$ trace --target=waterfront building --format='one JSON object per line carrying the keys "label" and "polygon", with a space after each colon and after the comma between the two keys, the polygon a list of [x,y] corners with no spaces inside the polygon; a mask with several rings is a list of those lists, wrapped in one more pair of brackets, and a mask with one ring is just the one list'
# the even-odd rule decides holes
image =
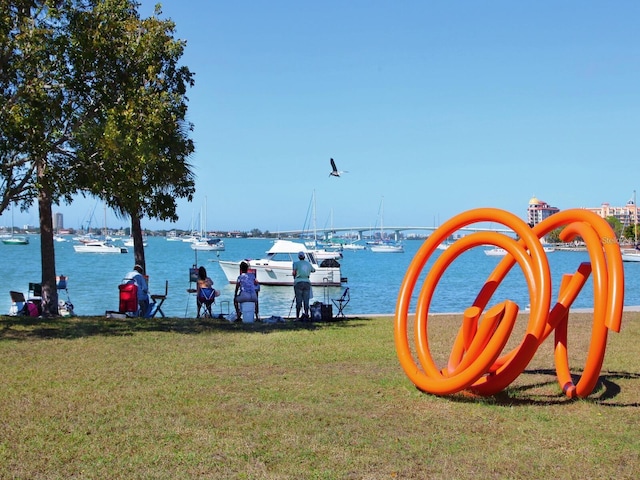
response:
{"label": "waterfront building", "polygon": [[559,208],[551,206],[545,202],[540,200],[534,196],[530,199],[529,204],[527,210],[527,223],[532,227],[552,215],[559,212],[561,210]]}
{"label": "waterfront building", "polygon": [[637,222],[638,216],[637,206],[634,199],[630,199],[624,206],[612,206],[608,203],[602,203],[600,207],[590,208],[585,206],[584,209],[595,213],[601,217],[607,219],[605,218],[613,217],[617,219],[624,227],[635,224]]}

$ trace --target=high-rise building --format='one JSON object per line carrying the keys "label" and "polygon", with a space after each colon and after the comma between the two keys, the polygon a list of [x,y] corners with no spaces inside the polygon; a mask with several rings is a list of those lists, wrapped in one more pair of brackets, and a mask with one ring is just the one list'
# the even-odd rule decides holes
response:
{"label": "high-rise building", "polygon": [[64,228],[63,221],[63,214],[58,212],[53,215],[53,227],[54,231],[58,231],[63,229]]}
{"label": "high-rise building", "polygon": [[545,202],[540,200],[534,196],[530,199],[529,204],[527,210],[527,222],[530,226],[534,226],[550,216],[560,211],[560,209],[556,207],[552,207]]}

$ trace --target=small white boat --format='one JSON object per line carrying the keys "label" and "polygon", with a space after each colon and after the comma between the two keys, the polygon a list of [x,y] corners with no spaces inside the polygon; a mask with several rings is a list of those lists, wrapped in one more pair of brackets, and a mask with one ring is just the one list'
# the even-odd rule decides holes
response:
{"label": "small white boat", "polygon": [[[134,242],[133,238],[128,238],[123,242],[126,247],[134,247]],[[143,240],[143,245],[144,247],[148,246],[148,244],[147,242]]]}
{"label": "small white boat", "polygon": [[328,259],[337,260],[344,258],[340,251],[333,250],[319,249],[311,249],[310,251],[312,252],[317,260],[321,262]]}
{"label": "small white boat", "polygon": [[345,250],[366,250],[366,246],[364,245],[353,242],[349,243],[346,243],[341,246]]}
{"label": "small white boat", "polygon": [[[316,286],[339,286],[347,280],[342,278],[340,265],[334,260],[326,260],[318,264],[313,252],[307,249],[304,244],[286,240],[277,240],[267,252],[267,256],[263,259],[251,260],[243,260],[249,263],[249,268],[256,270],[256,278],[261,285],[292,286],[294,281],[292,272],[293,262],[298,260],[298,252],[305,252],[306,258],[316,270],[310,276],[311,285]],[[229,283],[235,283],[239,274],[239,266],[241,261],[228,261],[218,260],[220,265]]]}
{"label": "small white boat", "polygon": [[[484,250],[484,253],[489,256],[503,256],[507,255],[508,251],[504,249],[499,247],[495,247],[493,248]],[[543,251],[546,253],[551,253],[555,251],[555,247],[543,247]]]}
{"label": "small white boat", "polygon": [[129,253],[127,248],[114,245],[112,243],[105,241],[92,241],[94,242],[83,243],[74,245],[75,252],[80,253]]}
{"label": "small white boat", "polygon": [[626,249],[621,249],[621,256],[623,261],[626,262],[640,262],[640,250],[639,250],[635,248],[624,248]]}
{"label": "small white boat", "polygon": [[188,243],[192,243],[198,241],[198,237],[194,235],[188,235],[186,236],[179,237],[182,242]]}
{"label": "small white boat", "polygon": [[377,253],[404,253],[404,248],[402,244],[395,243],[389,242],[381,242],[379,243],[375,243],[370,245],[370,251]]}
{"label": "small white boat", "polygon": [[442,250],[447,250],[451,245],[451,243],[449,242],[445,242],[440,244],[437,246],[437,249]]}
{"label": "small white boat", "polygon": [[225,249],[224,241],[220,238],[208,239],[204,238],[190,243],[193,250],[204,251],[224,251]]}
{"label": "small white boat", "polygon": [[11,209],[11,229],[10,233],[1,237],[2,243],[8,245],[29,245],[29,240],[28,236],[24,235],[14,235],[13,209]]}
{"label": "small white boat", "polygon": [[493,248],[484,250],[485,255],[490,256],[505,256],[508,252],[504,249],[499,247],[495,247]]}
{"label": "small white boat", "polygon": [[174,230],[170,230],[172,231],[169,231],[166,237],[166,240],[169,241],[181,241],[181,238],[178,236],[176,231]]}

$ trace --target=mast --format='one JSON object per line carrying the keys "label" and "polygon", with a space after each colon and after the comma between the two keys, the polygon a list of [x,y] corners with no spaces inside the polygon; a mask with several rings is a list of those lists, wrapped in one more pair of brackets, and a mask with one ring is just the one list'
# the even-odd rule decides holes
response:
{"label": "mast", "polygon": [[638,215],[636,199],[636,190],[633,191],[634,214],[634,247],[637,247],[638,241],[637,237],[638,219]]}

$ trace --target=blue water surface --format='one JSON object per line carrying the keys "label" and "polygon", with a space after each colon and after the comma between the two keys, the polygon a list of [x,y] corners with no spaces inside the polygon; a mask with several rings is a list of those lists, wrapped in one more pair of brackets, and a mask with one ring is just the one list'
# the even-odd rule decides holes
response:
{"label": "blue water surface", "polygon": [[[228,283],[216,259],[237,260],[248,258],[262,258],[274,240],[225,238],[226,251],[219,252],[194,252],[186,242],[170,242],[162,237],[150,237],[145,252],[151,293],[163,293],[166,279],[169,283],[168,298],[162,308],[167,316],[195,317],[195,298],[186,290],[194,285],[189,284],[189,268],[195,265],[204,265],[217,288],[222,291],[215,307],[215,313],[226,313],[235,287]],[[346,286],[350,287],[351,300],[345,310],[346,315],[369,314],[392,314],[395,310],[399,288],[407,269],[422,241],[414,240],[404,242],[405,253],[375,253],[368,251],[343,251],[342,276],[349,280],[343,287],[313,288],[314,300],[326,303],[339,297]],[[124,275],[134,266],[132,247],[127,254],[99,254],[75,253],[70,237],[68,242],[55,242],[57,274],[69,277],[68,293],[77,315],[104,315],[106,310],[118,310],[118,286]],[[475,248],[459,257],[446,271],[438,285],[430,308],[430,312],[461,312],[470,305],[500,258],[485,255],[482,248]],[[4,266],[0,291],[0,312],[8,313],[11,305],[9,290],[27,292],[29,282],[39,282],[41,278],[40,241],[38,236],[31,236],[28,246],[12,246],[0,244],[0,257]],[[260,291],[260,313],[262,317],[275,316],[289,317],[292,311],[293,289],[289,287],[264,287]],[[528,289],[521,271],[516,265],[494,295],[493,303],[509,298],[524,308],[530,302]],[[548,255],[555,298],[562,274],[574,272],[580,263],[588,261],[588,253],[557,251]],[[625,263],[625,306],[640,305],[640,263]],[[574,304],[575,308],[590,308],[593,304],[592,284],[590,280]],[[410,310],[415,310],[415,299],[422,284],[422,279],[418,282]],[[436,250],[423,272],[422,278],[440,252]]]}

